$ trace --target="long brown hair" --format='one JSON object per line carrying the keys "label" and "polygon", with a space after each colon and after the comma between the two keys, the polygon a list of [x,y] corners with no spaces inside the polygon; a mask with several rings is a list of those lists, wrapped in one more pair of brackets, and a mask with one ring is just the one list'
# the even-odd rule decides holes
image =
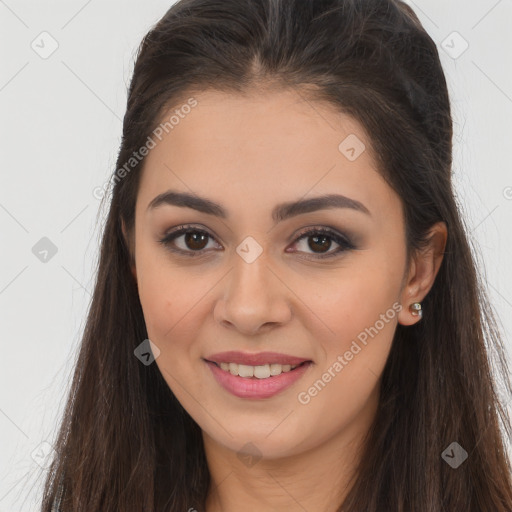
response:
{"label": "long brown hair", "polygon": [[[511,469],[503,438],[511,435],[511,426],[499,396],[512,397],[509,371],[497,323],[475,266],[475,259],[452,188],[452,123],[448,90],[436,46],[410,7],[399,0],[182,0],[174,5],[143,39],[139,49],[130,87],[109,209],[103,233],[95,287],[70,392],[45,485],[42,510],[49,512],[60,491],[62,512],[103,511],[127,512],[203,510],[210,481],[200,430],[169,389],[156,364],[144,365],[134,356],[135,347],[148,338],[136,285],[131,275],[135,205],[144,158],[125,166],[151,135],[164,115],[194,93],[212,88],[234,94],[268,84],[293,89],[310,100],[328,100],[334,109],[354,116],[368,132],[381,174],[403,201],[409,256],[424,244],[430,226],[439,221],[447,223],[448,237],[444,258],[433,287],[423,301],[424,319],[410,327],[398,326],[382,377],[379,407],[351,490],[339,510],[347,512],[510,512],[512,508]],[[455,441],[468,453],[468,459],[455,470],[441,454]],[[499,390],[492,372],[503,377],[503,391]],[[121,220],[127,225],[128,241],[123,236]]]}

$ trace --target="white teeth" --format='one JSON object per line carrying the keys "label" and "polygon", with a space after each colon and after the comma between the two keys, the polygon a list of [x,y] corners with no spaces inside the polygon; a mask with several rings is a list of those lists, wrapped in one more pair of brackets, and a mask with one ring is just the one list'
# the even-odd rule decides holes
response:
{"label": "white teeth", "polygon": [[282,371],[282,365],[278,364],[271,364],[270,367],[270,373],[272,376],[279,375]]}
{"label": "white teeth", "polygon": [[260,379],[270,377],[271,374],[270,369],[270,364],[266,364],[262,366],[255,366],[254,369],[254,377],[256,377]]}
{"label": "white teeth", "polygon": [[245,365],[239,364],[238,367],[238,375],[242,377],[253,377],[254,373],[254,368],[256,367]]}
{"label": "white teeth", "polygon": [[288,372],[297,367],[298,365],[267,364],[255,366],[232,363],[221,362],[220,365],[221,369],[229,372],[233,375],[248,378],[255,377],[261,379],[279,375],[284,372]]}

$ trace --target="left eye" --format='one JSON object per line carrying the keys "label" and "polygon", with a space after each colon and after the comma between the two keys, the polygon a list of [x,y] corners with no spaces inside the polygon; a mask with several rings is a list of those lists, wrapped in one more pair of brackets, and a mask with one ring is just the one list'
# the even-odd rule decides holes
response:
{"label": "left eye", "polygon": [[[301,233],[295,241],[293,245],[297,244],[303,240],[308,239],[312,240],[307,245],[313,252],[313,259],[318,259],[332,257],[340,253],[348,250],[355,249],[353,243],[345,236],[325,228],[314,228]],[[172,252],[179,253],[188,256],[195,257],[203,255],[209,239],[215,240],[213,236],[203,230],[189,226],[181,226],[174,231],[168,234],[162,239],[158,241]],[[328,252],[332,244],[333,240],[339,247],[337,250]],[[181,248],[176,242],[183,237]]]}
{"label": "left eye", "polygon": [[[348,237],[339,234],[329,229],[323,228],[314,228],[302,233],[296,241],[296,243],[309,239],[310,240],[307,244],[308,248],[314,251],[316,249],[320,249],[321,253],[314,252],[313,258],[327,258],[335,256],[345,251],[355,249],[355,246]],[[339,247],[336,251],[327,252],[332,244],[333,240]]]}

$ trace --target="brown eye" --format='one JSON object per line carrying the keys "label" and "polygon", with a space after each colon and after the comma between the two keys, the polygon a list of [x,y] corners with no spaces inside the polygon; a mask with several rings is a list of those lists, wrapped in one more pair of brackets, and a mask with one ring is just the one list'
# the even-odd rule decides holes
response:
{"label": "brown eye", "polygon": [[201,232],[196,232],[190,231],[184,234],[184,242],[187,248],[189,248],[192,250],[201,250],[208,244],[204,243],[208,241],[209,235]]}
{"label": "brown eye", "polygon": [[209,240],[210,239],[214,240],[213,236],[203,230],[188,226],[181,226],[174,231],[168,234],[162,239],[158,241],[167,249],[173,252],[186,255],[187,256],[200,256],[205,254]]}
{"label": "brown eye", "polygon": [[322,235],[320,236],[316,235],[308,237],[310,241],[308,244],[309,248],[315,251],[318,250],[321,252],[326,252],[330,247],[332,243],[328,236]]}
{"label": "brown eye", "polygon": [[[305,256],[309,259],[318,259],[334,257],[342,253],[356,248],[355,246],[347,237],[329,229],[323,228],[314,228],[302,233],[296,241],[294,245],[298,244],[298,243],[307,238],[307,248],[311,250],[310,256]],[[332,245],[333,241],[340,247],[336,250],[328,252]],[[307,254],[309,252],[301,250],[297,252],[304,252]]]}

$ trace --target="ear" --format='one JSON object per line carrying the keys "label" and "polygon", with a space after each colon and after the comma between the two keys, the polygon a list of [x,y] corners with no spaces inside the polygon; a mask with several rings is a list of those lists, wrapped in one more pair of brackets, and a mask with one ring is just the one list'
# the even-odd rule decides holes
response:
{"label": "ear", "polygon": [[403,325],[411,325],[420,320],[420,317],[412,314],[409,308],[410,304],[417,302],[421,302],[428,293],[433,285],[443,259],[447,238],[447,228],[445,222],[438,222],[430,229],[427,246],[416,252],[412,258],[407,278],[400,295],[400,302],[404,307],[399,313],[398,318],[398,322]]}
{"label": "ear", "polygon": [[124,220],[124,219],[121,218],[121,225],[122,231],[126,246],[128,247],[131,257],[131,261],[134,262],[130,265],[132,274],[134,278],[136,283],[137,283],[137,278],[135,262],[134,249],[131,242],[131,238],[128,234]]}

